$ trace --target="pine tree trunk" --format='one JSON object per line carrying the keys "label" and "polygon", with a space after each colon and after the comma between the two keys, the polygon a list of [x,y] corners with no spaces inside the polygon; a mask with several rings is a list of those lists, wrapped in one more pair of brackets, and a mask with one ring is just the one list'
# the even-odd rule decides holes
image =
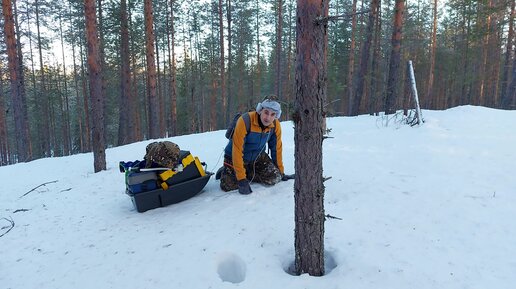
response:
{"label": "pine tree trunk", "polygon": [[471,82],[466,81],[471,74],[471,69],[469,68],[474,65],[469,63],[470,53],[470,45],[471,23],[471,18],[470,14],[463,10],[462,27],[462,35],[465,39],[462,46],[463,50],[461,54],[463,59],[462,72],[462,86],[459,100],[450,94],[448,94],[445,103],[446,103],[445,108],[454,106],[458,104],[462,105],[467,103],[474,104],[475,100],[471,96],[472,90],[472,86]]}
{"label": "pine tree trunk", "polygon": [[501,60],[502,50],[500,49],[501,43],[499,39],[498,24],[499,20],[498,19],[499,14],[496,10],[498,5],[497,0],[489,0],[488,5],[489,17],[487,41],[487,48],[488,60],[486,68],[486,91],[485,93],[486,97],[484,105],[490,107],[499,107],[500,101],[498,98],[498,92]]}
{"label": "pine tree trunk", "polygon": [[92,150],[92,124],[90,114],[90,102],[88,96],[87,85],[86,70],[84,58],[85,57],[83,49],[83,44],[81,40],[79,47],[80,47],[81,71],[82,86],[83,104],[84,124],[84,136],[85,134],[84,143],[84,152],[88,152]]}
{"label": "pine tree trunk", "polygon": [[195,29],[194,37],[194,41],[195,53],[193,72],[192,79],[194,80],[195,88],[195,92],[193,102],[193,110],[192,110],[195,114],[195,127],[194,131],[196,133],[205,131],[204,125],[204,113],[201,113],[205,106],[205,97],[203,81],[201,77],[201,72],[204,71],[202,64],[200,61],[199,52],[201,51],[200,42],[200,29]]}
{"label": "pine tree trunk", "polygon": [[515,9],[515,3],[516,1],[512,1],[510,10],[509,19],[509,26],[507,36],[506,50],[504,62],[504,67],[503,72],[500,89],[501,108],[506,109],[510,109],[511,99],[509,92],[510,87],[509,78],[511,71],[511,67],[512,63],[511,61],[511,57],[516,59],[514,48],[514,42],[515,32],[514,23],[516,14]]}
{"label": "pine tree trunk", "polygon": [[385,103],[385,107],[384,107],[386,115],[391,114],[396,112],[396,100],[398,91],[399,75],[400,75],[399,70],[401,58],[401,40],[403,20],[404,10],[404,0],[396,0],[394,18],[393,30],[391,42],[392,46],[389,68],[389,72],[386,95]]}
{"label": "pine tree trunk", "polygon": [[437,104],[438,103],[435,98],[433,94],[434,73],[435,67],[435,58],[437,43],[437,8],[438,0],[434,0],[433,7],[433,25],[431,42],[430,53],[430,64],[428,84],[426,98],[427,103],[429,103],[428,108],[438,109],[439,108]]}
{"label": "pine tree trunk", "polygon": [[5,100],[3,82],[4,77],[3,76],[3,72],[0,68],[0,166],[9,165],[9,143],[6,118]]}
{"label": "pine tree trunk", "polygon": [[222,7],[223,3],[222,0],[219,0],[218,4],[219,22],[219,33],[220,55],[220,90],[222,106],[223,120],[224,125],[229,122],[228,103],[226,92],[225,55],[224,42],[224,34],[223,15],[223,11]]}
{"label": "pine tree trunk", "polygon": [[99,53],[101,69],[104,73],[102,73],[102,80],[101,93],[103,96],[102,100],[104,124],[104,139],[107,139],[107,124],[108,118],[106,114],[107,112],[107,97],[106,93],[107,81],[105,75],[107,72],[107,67],[105,61],[105,41],[104,30],[105,32],[104,26],[103,9],[102,0],[97,0],[97,1],[98,25],[99,49]]}
{"label": "pine tree trunk", "polygon": [[[244,49],[241,44],[241,40],[237,39],[237,43],[240,42],[237,49],[236,54],[237,73],[235,75],[237,78],[237,90],[236,97],[238,105],[238,111],[245,111],[245,108],[249,106],[247,103],[249,100],[248,96],[244,93],[243,88],[243,79],[245,74],[244,67]],[[237,26],[236,29],[241,33],[236,33],[234,34],[241,37],[243,34],[241,30],[240,31],[241,27]]]}
{"label": "pine tree trunk", "polygon": [[[481,44],[480,52],[481,54],[479,58],[480,62],[478,71],[476,71],[479,79],[478,83],[478,92],[475,103],[473,104],[481,106],[485,104],[485,91],[488,56],[488,50],[487,45],[489,37],[487,33],[481,33],[481,37],[480,46]],[[480,1],[477,7],[477,28],[480,32],[485,29],[489,30],[488,24],[490,23],[489,18],[485,19],[486,8],[485,3],[491,0],[484,1]]]}
{"label": "pine tree trunk", "polygon": [[18,162],[23,162],[30,161],[32,157],[30,152],[28,128],[28,122],[24,98],[25,98],[22,79],[20,77],[21,67],[20,58],[17,54],[17,48],[11,0],[2,0],[2,10],[4,18],[4,34],[7,51],[9,72],[10,79],[11,97],[12,101],[10,106],[13,108],[16,146],[17,150]]}
{"label": "pine tree trunk", "polygon": [[295,196],[295,269],[298,274],[307,273],[313,276],[324,276],[324,189],[322,173],[322,157],[323,123],[324,116],[323,107],[326,96],[326,82],[327,76],[326,69],[327,21],[316,21],[317,17],[327,16],[328,1],[324,0],[315,1],[297,0],[297,12],[296,45],[297,49],[296,64],[296,105],[293,119],[295,124],[295,159],[296,177],[294,186]]}
{"label": "pine tree trunk", "polygon": [[366,38],[362,45],[360,55],[361,53],[361,57],[360,64],[357,76],[356,86],[354,87],[353,102],[350,106],[350,116],[357,116],[360,112],[360,107],[364,92],[365,86],[366,76],[368,72],[369,61],[370,55],[370,49],[372,40],[374,24],[379,5],[379,0],[371,0],[370,9],[366,33]]}
{"label": "pine tree trunk", "polygon": [[170,26],[171,40],[168,41],[171,45],[169,58],[170,64],[169,62],[170,72],[170,85],[171,107],[171,118],[172,136],[177,135],[177,93],[176,74],[175,51],[175,35],[174,8],[175,0],[170,1],[171,10],[170,15],[171,15],[170,20]]}
{"label": "pine tree trunk", "polygon": [[228,57],[227,80],[227,106],[225,112],[225,123],[228,123],[230,119],[229,117],[231,112],[232,92],[231,88],[232,72],[232,27],[231,0],[226,0],[227,6],[227,11],[228,35]]}
{"label": "pine tree trunk", "polygon": [[352,109],[354,100],[353,89],[354,85],[353,84],[353,80],[355,65],[355,57],[356,35],[357,17],[356,12],[357,0],[353,0],[352,9],[351,34],[349,54],[348,63],[347,86],[347,93],[348,97],[347,110],[346,109],[346,103],[343,99],[341,102],[341,106],[342,112],[346,111],[350,116],[352,113]]}
{"label": "pine tree trunk", "polygon": [[283,9],[283,0],[277,0],[277,12],[276,39],[276,48],[275,46],[276,54],[276,63],[275,92],[277,96],[281,98],[282,77],[281,68],[281,64],[282,42],[282,31],[283,17],[282,13]]}
{"label": "pine tree trunk", "polygon": [[157,94],[156,79],[156,68],[154,50],[155,39],[154,41],[153,21],[152,0],[144,0],[144,11],[146,43],[147,80],[147,90],[149,103],[148,116],[149,139],[155,139],[160,137],[159,124],[159,103]]}
{"label": "pine tree trunk", "polygon": [[293,5],[289,5],[289,25],[287,58],[287,67],[286,71],[287,77],[287,84],[285,96],[284,98],[287,104],[286,109],[286,113],[281,115],[283,120],[289,120],[291,116],[290,112],[292,104],[293,84],[292,69],[293,63],[292,59],[293,41],[293,32],[292,30],[293,24],[292,24],[295,17],[292,16],[294,10]]}
{"label": "pine tree trunk", "polygon": [[[140,141],[144,139],[143,134],[144,136],[143,128],[142,119],[146,119],[146,112],[147,110],[145,105],[143,105],[143,116],[142,114],[142,110],[140,106],[140,95],[138,91],[138,73],[139,69],[137,64],[136,43],[135,39],[136,37],[133,32],[130,37],[130,55],[132,71],[131,84],[131,94],[132,102],[135,106],[130,109],[134,112],[134,135],[135,141]],[[135,27],[133,26],[131,10],[127,10],[128,14],[129,29],[130,33],[132,32],[131,27]],[[146,99],[146,94],[142,98]],[[145,100],[143,101],[145,104]]]}
{"label": "pine tree trunk", "polygon": [[[53,73],[49,73],[49,85],[50,91],[57,93],[58,97],[54,101],[59,102],[55,105],[51,105],[51,112],[50,116],[51,122],[52,140],[51,138],[52,155],[56,157],[63,156],[65,151],[64,144],[64,135],[66,128],[66,124],[64,120],[65,110],[65,104],[63,86],[62,88],[61,81],[59,71]],[[56,106],[56,105],[58,105],[58,110]],[[57,62],[55,65],[58,66]]]}
{"label": "pine tree trunk", "polygon": [[216,43],[216,38],[215,34],[219,32],[217,29],[218,15],[218,10],[215,15],[214,10],[210,15],[210,37],[213,41],[209,48],[210,76],[210,84],[211,88],[210,91],[209,108],[207,114],[209,114],[209,123],[208,130],[213,131],[217,129],[217,116],[218,110],[213,109],[217,104],[217,97],[218,93],[217,88],[217,83],[219,79],[218,68],[219,62],[217,62],[219,50],[217,50]]}
{"label": "pine tree trunk", "polygon": [[62,94],[64,105],[63,118],[61,122],[61,128],[63,135],[63,155],[69,155],[73,152],[71,152],[70,120],[70,107],[69,103],[68,82],[67,77],[66,64],[64,44],[64,38],[62,26],[62,16],[60,11],[59,18],[59,24],[61,47],[62,51],[63,71],[63,85],[64,93]]}
{"label": "pine tree trunk", "polygon": [[158,107],[159,135],[161,136],[165,136],[166,134],[164,111],[165,107],[164,106],[161,76],[160,58],[158,42],[158,37],[155,37],[155,49],[157,74],[156,78],[157,84],[157,91]]}
{"label": "pine tree trunk", "polygon": [[40,150],[43,154],[43,156],[47,157],[51,156],[51,150],[50,139],[51,135],[50,128],[50,114],[49,99],[46,87],[47,87],[45,71],[42,49],[43,47],[40,30],[39,9],[39,4],[38,0],[35,0],[34,4],[35,8],[36,25],[37,33],[37,43],[39,56],[40,72],[40,86],[38,92],[38,96],[40,108],[41,116],[39,129],[41,130]]}
{"label": "pine tree trunk", "polygon": [[217,70],[215,62],[214,55],[210,58],[210,81],[211,85],[210,94],[210,100],[209,119],[209,125],[208,129],[209,131],[213,131],[217,129],[217,115],[218,109],[212,109],[218,106],[216,106],[217,100],[217,79],[218,77]]}
{"label": "pine tree trunk", "polygon": [[[72,37],[72,51],[73,67],[74,87],[76,99],[76,113],[77,117],[76,118],[78,122],[79,128],[78,132],[79,144],[79,152],[83,152],[85,150],[84,137],[85,135],[89,135],[89,133],[83,133],[83,125],[81,113],[81,107],[80,98],[80,92],[78,76],[78,69],[76,61],[75,44],[75,37]],[[73,22],[69,18],[70,23]]]}
{"label": "pine tree trunk", "polygon": [[381,50],[381,9],[379,9],[382,3],[379,3],[378,9],[378,13],[376,13],[375,22],[375,28],[373,44],[373,52],[371,68],[371,72],[372,76],[370,79],[370,91],[367,103],[367,110],[369,114],[377,113],[381,110],[378,107],[380,91],[379,85],[380,85],[382,77],[382,72],[380,68],[380,64],[381,58],[380,54]]}
{"label": "pine tree trunk", "polygon": [[[31,85],[32,91],[36,92],[37,90],[36,72],[35,69],[35,56],[34,58],[32,39],[34,38],[30,29],[29,28],[27,32],[27,36],[29,43],[29,59],[31,63]],[[32,25],[31,20],[31,9],[27,9],[26,14],[26,20],[29,25]],[[39,129],[38,128],[38,133],[39,133]],[[38,135],[38,140],[39,138],[39,134]]]}
{"label": "pine tree trunk", "polygon": [[256,60],[256,84],[255,95],[259,97],[261,96],[261,79],[262,75],[261,60],[261,50],[260,29],[260,0],[256,0],[255,2],[256,16],[256,51],[257,55]]}
{"label": "pine tree trunk", "polygon": [[[34,156],[32,148],[32,144],[33,142],[31,138],[29,126],[30,126],[28,112],[27,100],[25,84],[25,78],[23,57],[21,40],[21,36],[16,38],[17,45],[18,65],[18,76],[20,81],[23,85],[20,86],[20,94],[22,97],[22,105],[24,124],[25,134],[27,135],[28,141],[26,145],[28,149],[28,154],[31,160]],[[15,31],[16,35],[23,35],[20,31],[20,26],[18,22],[17,2],[16,1],[12,4],[14,9]]]}
{"label": "pine tree trunk", "polygon": [[102,170],[106,170],[106,164],[104,124],[104,104],[102,92],[102,76],[99,43],[96,19],[95,0],[85,0],[84,2],[86,23],[86,36],[88,51],[88,63],[89,81],[91,104],[92,126],[92,139],[93,143],[92,147],[94,159],[94,173],[98,172]]}
{"label": "pine tree trunk", "polygon": [[516,57],[513,58],[512,75],[512,79],[510,85],[509,83],[508,92],[508,96],[507,96],[511,101],[511,107],[512,109],[516,109]]}
{"label": "pine tree trunk", "polygon": [[131,77],[130,68],[129,35],[127,7],[127,0],[121,0],[120,8],[121,32],[120,42],[121,72],[121,83],[119,117],[119,121],[118,144],[121,145],[134,142],[135,141],[134,132],[134,116],[136,112],[134,109],[135,106],[134,101],[131,96]]}

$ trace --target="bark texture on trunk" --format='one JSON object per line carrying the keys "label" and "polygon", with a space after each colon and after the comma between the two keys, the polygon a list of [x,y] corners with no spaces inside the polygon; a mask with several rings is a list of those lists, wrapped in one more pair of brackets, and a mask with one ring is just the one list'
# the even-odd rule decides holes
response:
{"label": "bark texture on trunk", "polygon": [[96,21],[95,0],[85,0],[84,2],[86,22],[86,36],[88,51],[89,88],[90,94],[91,106],[92,126],[91,130],[92,136],[92,147],[94,158],[94,171],[98,172],[106,169],[105,137],[104,130],[104,104],[102,92],[102,76],[98,34]]}
{"label": "bark texture on trunk", "polygon": [[16,150],[18,162],[23,162],[30,161],[32,158],[30,151],[30,143],[27,114],[27,110],[25,105],[24,84],[21,77],[21,67],[20,58],[17,54],[17,44],[14,25],[14,20],[12,11],[12,4],[11,0],[2,0],[2,10],[4,18],[4,33],[7,50],[8,62],[12,103],[11,105],[13,109],[16,138]]}
{"label": "bark texture on trunk", "polygon": [[295,269],[298,274],[307,273],[313,276],[324,276],[324,190],[322,172],[322,150],[324,114],[323,107],[326,96],[326,77],[327,21],[317,21],[318,17],[327,16],[328,6],[328,0],[297,0],[297,13],[296,44],[297,49],[296,62],[296,95],[295,112],[293,117],[295,125],[295,160],[296,176],[294,188],[295,194]]}
{"label": "bark texture on trunk", "polygon": [[149,139],[155,139],[160,137],[159,107],[158,95],[157,94],[157,88],[155,56],[155,41],[153,25],[153,15],[152,0],[144,0],[145,33],[146,39],[146,52],[147,74],[147,78],[148,108],[148,123]]}
{"label": "bark texture on trunk", "polygon": [[401,58],[401,40],[403,20],[404,10],[404,0],[396,0],[395,9],[393,29],[392,37],[391,42],[392,46],[387,87],[387,92],[385,102],[385,115],[391,114],[396,112],[396,102],[398,90],[399,74],[400,76],[399,70]]}

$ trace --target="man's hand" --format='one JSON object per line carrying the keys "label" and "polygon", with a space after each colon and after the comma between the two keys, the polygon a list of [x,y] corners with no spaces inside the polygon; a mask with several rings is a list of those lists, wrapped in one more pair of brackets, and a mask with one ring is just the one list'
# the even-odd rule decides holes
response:
{"label": "man's hand", "polygon": [[242,194],[246,195],[252,193],[252,191],[248,180],[247,179],[243,179],[238,181],[238,190],[240,194]]}
{"label": "man's hand", "polygon": [[291,175],[283,174],[281,180],[283,181],[287,181],[291,179],[294,179],[295,178],[295,174],[289,174]]}

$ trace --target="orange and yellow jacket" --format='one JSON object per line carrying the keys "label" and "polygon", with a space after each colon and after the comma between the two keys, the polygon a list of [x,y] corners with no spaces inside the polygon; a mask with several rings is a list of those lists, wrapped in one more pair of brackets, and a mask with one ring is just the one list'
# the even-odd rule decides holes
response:
{"label": "orange and yellow jacket", "polygon": [[248,113],[250,117],[250,129],[248,134],[246,125],[242,117],[239,118],[236,124],[233,135],[225,149],[225,155],[231,158],[236,175],[237,180],[241,180],[246,178],[246,173],[244,165],[253,162],[264,151],[267,143],[270,153],[270,157],[283,175],[284,169],[282,159],[282,151],[281,128],[280,122],[276,119],[271,125],[262,129],[258,122],[259,114],[254,111]]}

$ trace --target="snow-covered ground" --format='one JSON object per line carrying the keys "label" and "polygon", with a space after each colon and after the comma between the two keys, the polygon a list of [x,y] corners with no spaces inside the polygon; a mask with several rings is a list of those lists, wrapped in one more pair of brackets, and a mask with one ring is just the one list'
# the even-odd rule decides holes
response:
{"label": "snow-covered ground", "polygon": [[[508,289],[516,287],[516,208],[516,111],[503,111],[480,107],[464,106],[442,111],[422,111],[426,122],[422,127],[411,127],[394,123],[385,128],[375,116],[328,118],[331,139],[324,140],[324,176],[332,178],[325,183],[325,213],[342,219],[327,219],[325,226],[325,243],[327,273],[324,277],[294,276],[285,273],[294,260],[294,209],[293,180],[270,187],[252,183],[253,193],[247,196],[222,192],[213,176],[201,194],[181,203],[140,213],[134,209],[130,199],[124,192],[124,175],[118,171],[118,162],[142,159],[149,140],[107,150],[108,170],[94,174],[92,154],[44,159],[0,168],[0,181],[4,184],[0,197],[0,238],[0,287],[8,289],[175,288],[249,288],[256,289],[345,288],[392,289],[435,288]],[[221,165],[222,150],[226,142],[223,131],[168,138],[206,163],[211,172]],[[294,147],[292,123],[283,122],[285,172],[294,173]],[[25,195],[34,187],[52,181]]]}

